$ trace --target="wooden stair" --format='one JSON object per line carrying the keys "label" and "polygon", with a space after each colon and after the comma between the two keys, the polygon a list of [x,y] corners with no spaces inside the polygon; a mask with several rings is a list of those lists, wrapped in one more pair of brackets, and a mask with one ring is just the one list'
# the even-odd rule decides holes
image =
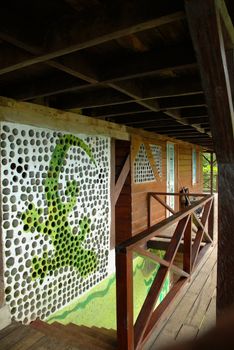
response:
{"label": "wooden stair", "polygon": [[63,325],[59,323],[55,322],[50,324],[37,320],[32,323],[31,327],[51,338],[56,338],[54,339],[59,340],[65,345],[69,345],[75,350],[108,350],[117,349],[116,330],[94,327],[78,326],[71,323],[67,325]]}

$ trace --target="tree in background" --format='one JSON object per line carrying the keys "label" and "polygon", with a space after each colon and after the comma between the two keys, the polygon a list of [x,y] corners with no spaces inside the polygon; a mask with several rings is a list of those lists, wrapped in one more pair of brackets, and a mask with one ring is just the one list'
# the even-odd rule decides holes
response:
{"label": "tree in background", "polygon": [[[209,153],[203,153],[203,190],[206,192],[210,192],[211,176],[211,154]],[[215,193],[217,190],[217,183],[218,169],[217,165],[216,156],[217,155],[213,154],[213,189]]]}

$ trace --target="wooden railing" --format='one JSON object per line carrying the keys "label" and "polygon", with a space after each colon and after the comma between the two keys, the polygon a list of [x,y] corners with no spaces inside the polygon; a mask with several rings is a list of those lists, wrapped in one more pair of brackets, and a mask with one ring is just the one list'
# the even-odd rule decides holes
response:
{"label": "wooden railing", "polygon": [[[184,285],[189,282],[192,274],[201,259],[212,244],[213,240],[214,204],[212,195],[194,194],[188,195],[199,198],[195,202],[188,207],[177,213],[164,202],[160,197],[165,196],[180,196],[184,194],[170,193],[149,193],[148,195],[156,200],[174,215],[152,226],[116,247],[116,273],[117,295],[117,327],[118,349],[125,350],[134,350],[142,349],[143,345],[152,333],[152,331],[173,300]],[[160,266],[134,325],[133,284],[133,253],[147,257],[160,264]],[[162,236],[162,233],[177,224],[173,234],[169,239],[163,259],[152,252],[149,249],[157,239],[165,237],[168,241],[168,236]],[[156,308],[156,304],[165,281],[170,272],[176,273],[179,277],[177,281],[172,287],[169,292],[160,304]],[[183,256],[183,266],[179,267],[174,264],[174,260],[180,246],[182,246]]]}

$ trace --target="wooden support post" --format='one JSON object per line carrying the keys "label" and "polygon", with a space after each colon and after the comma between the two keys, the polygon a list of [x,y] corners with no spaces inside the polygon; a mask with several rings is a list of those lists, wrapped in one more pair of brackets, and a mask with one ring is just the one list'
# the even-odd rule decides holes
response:
{"label": "wooden support post", "polygon": [[218,244],[218,264],[217,287],[217,315],[219,316],[222,312],[224,310],[234,304],[234,275],[233,271],[234,261],[234,233],[233,229],[234,225],[234,212],[233,208],[234,198],[234,163],[230,164],[219,164],[219,198],[218,209],[219,213],[218,218],[219,235]]}
{"label": "wooden support post", "polygon": [[210,214],[208,220],[208,233],[211,239],[214,240],[214,206],[215,208],[214,199],[211,206]]}
{"label": "wooden support post", "polygon": [[213,152],[211,152],[210,157],[210,193],[213,194],[213,167],[214,163],[213,158]]}
{"label": "wooden support post", "polygon": [[[203,87],[207,102],[209,119],[212,133],[214,146],[218,161],[227,163],[234,162],[234,114],[231,87],[227,62],[226,51],[222,26],[223,16],[221,21],[220,9],[225,7],[225,0],[185,0],[186,11],[191,34],[200,69]],[[227,23],[230,19],[227,13],[225,13]]]}
{"label": "wooden support post", "polygon": [[214,148],[219,165],[219,182],[218,245],[218,266],[217,299],[217,313],[218,315],[226,308],[234,304],[234,274],[233,270],[234,262],[234,235],[233,233],[234,221],[233,209],[234,197],[234,117],[232,93],[230,74],[230,63],[227,58],[226,51],[229,47],[229,43],[226,38],[225,31],[228,33],[229,39],[234,37],[234,30],[232,22],[228,14],[224,0],[186,0],[186,11],[193,42],[200,68],[202,81],[208,107],[208,111],[211,129],[213,137]]}
{"label": "wooden support post", "polygon": [[133,308],[133,252],[116,252],[116,288],[117,310],[117,332],[118,350],[133,350],[134,348]]}
{"label": "wooden support post", "polygon": [[150,228],[152,223],[151,220],[151,202],[152,198],[150,192],[149,194],[148,192],[147,201],[148,209],[147,207],[148,213],[148,228]]}
{"label": "wooden support post", "polygon": [[183,267],[184,271],[190,274],[192,269],[192,217],[190,216],[187,226],[185,230],[184,237],[184,246],[183,263]]}

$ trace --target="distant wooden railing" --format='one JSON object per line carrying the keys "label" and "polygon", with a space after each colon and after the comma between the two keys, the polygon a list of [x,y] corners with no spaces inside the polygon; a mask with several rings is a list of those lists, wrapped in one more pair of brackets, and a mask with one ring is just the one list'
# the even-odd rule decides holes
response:
{"label": "distant wooden railing", "polygon": [[[116,248],[117,319],[117,327],[118,349],[125,350],[137,350],[142,349],[143,345],[149,337],[153,329],[183,286],[189,281],[192,274],[201,259],[212,244],[213,240],[214,204],[212,195],[196,194],[189,194],[189,196],[198,197],[202,197],[185,209],[176,212],[165,203],[160,197],[165,196],[179,196],[184,195],[177,193],[148,193],[152,197],[173,214],[173,215],[120,244]],[[143,256],[147,257],[160,264],[158,271],[134,325],[133,307],[133,252]],[[173,234],[170,238],[164,257],[160,258],[155,254],[148,250],[150,243],[159,237],[162,238],[161,233],[167,229],[172,228],[174,224],[177,224]],[[179,279],[172,287],[169,292],[160,304],[155,308],[156,304],[165,281],[168,275],[171,271],[179,275]],[[175,257],[182,242],[183,242],[183,268],[175,266],[174,261]]]}

